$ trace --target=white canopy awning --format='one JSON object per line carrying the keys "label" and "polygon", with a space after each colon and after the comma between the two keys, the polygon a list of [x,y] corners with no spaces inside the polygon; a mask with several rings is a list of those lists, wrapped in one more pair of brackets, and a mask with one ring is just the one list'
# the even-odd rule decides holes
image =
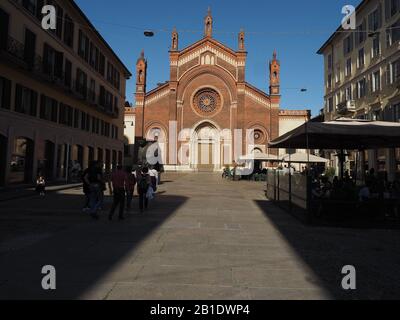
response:
{"label": "white canopy awning", "polygon": [[282,161],[280,160],[282,159],[275,155],[271,155],[259,152],[254,152],[256,153],[253,153],[245,155],[239,157],[240,160],[251,160],[268,161]]}
{"label": "white canopy awning", "polygon": [[281,157],[283,162],[302,163],[324,163],[329,162],[329,159],[323,158],[315,155],[304,153],[298,152],[291,154],[287,154]]}

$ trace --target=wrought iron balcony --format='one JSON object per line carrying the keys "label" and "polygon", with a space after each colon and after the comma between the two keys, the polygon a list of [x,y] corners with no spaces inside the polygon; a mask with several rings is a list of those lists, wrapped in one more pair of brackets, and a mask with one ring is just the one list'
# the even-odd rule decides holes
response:
{"label": "wrought iron balcony", "polygon": [[347,100],[349,101],[344,101],[340,103],[336,106],[336,110],[338,114],[343,115],[348,115],[349,113],[353,113],[356,109],[355,101],[353,100]]}

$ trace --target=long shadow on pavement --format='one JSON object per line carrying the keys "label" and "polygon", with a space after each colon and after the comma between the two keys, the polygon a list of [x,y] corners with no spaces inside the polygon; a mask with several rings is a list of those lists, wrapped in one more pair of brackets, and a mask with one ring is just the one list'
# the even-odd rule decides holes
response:
{"label": "long shadow on pavement", "polygon": [[[45,228],[36,234],[37,239],[26,245],[5,251],[0,251],[0,299],[74,299],[85,298],[86,294],[94,288],[101,298],[109,291],[117,281],[132,281],[138,272],[130,263],[140,252],[142,246],[146,246],[146,250],[160,251],[161,247],[155,240],[145,242],[147,237],[155,232],[178,208],[184,204],[187,198],[179,196],[161,195],[155,200],[148,211],[141,214],[136,211],[121,222],[114,218],[111,222],[106,219],[106,212],[99,221],[93,220],[78,210],[52,212],[48,210],[42,214],[39,210],[30,214],[26,210],[27,222],[42,220],[44,224],[49,218],[57,225],[47,233]],[[53,265],[56,270],[56,290],[46,291],[42,289],[41,283],[44,276],[41,272],[43,265]],[[82,202],[82,195],[66,194],[54,199],[68,205],[74,203],[79,207]],[[34,233],[37,227],[32,227],[30,231]],[[20,209],[19,213],[30,208]],[[14,223],[23,223],[23,218],[19,221]],[[2,218],[4,223],[9,218]]]}
{"label": "long shadow on pavement", "polygon": [[[400,299],[400,232],[396,230],[349,229],[309,226],[302,223],[294,217],[275,206],[269,201],[256,200],[255,202],[263,212],[266,217],[285,238],[296,253],[319,279],[322,287],[329,292],[333,299]],[[344,276],[341,272],[344,265],[353,265],[356,269],[356,290],[346,291],[342,289],[341,283]]]}

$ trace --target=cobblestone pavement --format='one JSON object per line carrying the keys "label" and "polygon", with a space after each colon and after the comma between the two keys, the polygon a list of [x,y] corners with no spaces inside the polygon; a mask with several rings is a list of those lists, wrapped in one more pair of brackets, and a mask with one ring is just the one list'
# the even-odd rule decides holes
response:
{"label": "cobblestone pavement", "polygon": [[[48,195],[44,198],[36,197],[0,202],[0,299],[32,298],[37,299],[293,299],[315,299],[400,298],[400,230],[349,229],[307,226],[274,206],[265,199],[263,182],[224,181],[217,175],[203,173],[193,174],[168,174],[163,176],[164,182],[159,189],[159,193],[147,212],[140,214],[137,209],[137,198],[134,199],[134,208],[123,221],[107,221],[105,211],[97,222],[81,211],[83,200],[81,189],[65,190]],[[357,290],[349,292],[341,289],[341,270],[344,265],[354,265],[357,272]],[[57,288],[53,291],[44,291],[41,287],[43,265],[53,265],[56,269]],[[111,199],[107,197],[105,210],[109,208]]]}

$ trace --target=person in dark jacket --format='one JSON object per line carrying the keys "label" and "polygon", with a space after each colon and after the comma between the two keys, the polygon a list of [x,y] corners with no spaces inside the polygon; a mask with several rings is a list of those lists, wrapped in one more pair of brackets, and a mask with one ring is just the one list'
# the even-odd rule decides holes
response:
{"label": "person in dark jacket", "polygon": [[143,167],[142,169],[137,171],[137,182],[139,198],[139,206],[140,212],[143,212],[143,209],[147,209],[148,205],[148,200],[146,196],[147,191],[151,183],[150,175],[149,175],[148,171],[149,171],[147,167]]}

